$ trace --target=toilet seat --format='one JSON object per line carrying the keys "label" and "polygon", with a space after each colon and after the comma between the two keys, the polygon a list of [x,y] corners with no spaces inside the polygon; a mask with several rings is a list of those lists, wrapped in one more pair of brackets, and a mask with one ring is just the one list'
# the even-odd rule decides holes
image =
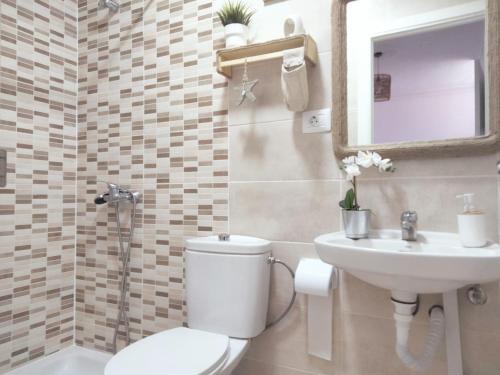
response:
{"label": "toilet seat", "polygon": [[208,375],[215,374],[225,366],[230,354],[230,341],[228,336],[181,327],[158,333],[136,342],[117,353],[107,364],[104,373],[106,375],[135,375],[139,374],[156,375]]}

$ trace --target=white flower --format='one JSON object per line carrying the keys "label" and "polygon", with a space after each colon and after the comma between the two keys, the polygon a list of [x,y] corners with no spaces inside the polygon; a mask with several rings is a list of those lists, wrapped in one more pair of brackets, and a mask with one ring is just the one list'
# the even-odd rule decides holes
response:
{"label": "white flower", "polygon": [[370,151],[362,152],[364,151],[359,151],[356,159],[356,163],[364,168],[368,168],[372,166],[373,164],[373,155]]}
{"label": "white flower", "polygon": [[341,161],[346,165],[356,164],[356,157],[354,156],[350,156],[345,158]]}
{"label": "white flower", "polygon": [[379,162],[378,167],[380,172],[389,172],[393,170],[393,164],[391,160],[389,159],[384,159]]}
{"label": "white flower", "polygon": [[361,175],[361,171],[360,167],[367,168],[374,166],[378,168],[380,172],[394,172],[395,170],[393,163],[390,159],[383,159],[381,155],[375,152],[367,151],[359,151],[357,156],[350,156],[343,159],[341,169],[346,173],[347,181],[353,181],[354,178]]}
{"label": "white flower", "polygon": [[352,181],[354,177],[361,175],[361,172],[358,165],[354,164],[348,164],[350,165],[346,165],[344,169],[347,175],[347,179],[348,181]]}
{"label": "white flower", "polygon": [[382,160],[382,159],[381,155],[375,152],[373,152],[372,155],[372,159],[373,163],[375,166],[379,166],[379,165]]}

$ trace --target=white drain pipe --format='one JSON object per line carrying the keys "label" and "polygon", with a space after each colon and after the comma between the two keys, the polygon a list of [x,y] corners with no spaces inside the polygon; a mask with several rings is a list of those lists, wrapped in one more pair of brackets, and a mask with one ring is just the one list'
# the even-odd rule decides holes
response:
{"label": "white drain pipe", "polygon": [[396,352],[403,363],[410,369],[420,372],[426,372],[431,366],[436,353],[443,340],[445,329],[445,318],[442,306],[433,306],[429,312],[430,316],[430,325],[428,331],[424,348],[420,357],[416,358],[410,351],[408,347],[409,333],[414,314],[418,306],[417,296],[404,296],[407,298],[395,297],[394,294],[392,300],[395,306],[394,318],[396,323]]}

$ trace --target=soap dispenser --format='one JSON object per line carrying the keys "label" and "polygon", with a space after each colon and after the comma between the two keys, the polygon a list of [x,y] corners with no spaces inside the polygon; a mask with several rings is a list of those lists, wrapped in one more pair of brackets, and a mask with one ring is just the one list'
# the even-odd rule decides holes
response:
{"label": "soap dispenser", "polygon": [[469,248],[482,247],[488,244],[486,226],[486,220],[484,212],[477,210],[474,205],[474,193],[468,193],[456,196],[459,199],[463,199],[464,203],[463,212],[458,215],[458,229],[460,240],[463,246]]}

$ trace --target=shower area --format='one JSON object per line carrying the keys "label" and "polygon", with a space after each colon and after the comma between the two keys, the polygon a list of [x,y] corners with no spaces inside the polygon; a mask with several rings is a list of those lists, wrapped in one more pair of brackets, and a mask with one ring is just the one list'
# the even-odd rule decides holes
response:
{"label": "shower area", "polygon": [[101,375],[104,365],[114,352],[129,343],[163,330],[181,326],[185,320],[183,247],[185,238],[227,231],[228,174],[226,82],[213,69],[214,51],[223,45],[223,30],[215,20],[212,1],[126,0],[0,0],[0,149],[6,152],[6,185],[0,188],[0,307],[0,374]]}

